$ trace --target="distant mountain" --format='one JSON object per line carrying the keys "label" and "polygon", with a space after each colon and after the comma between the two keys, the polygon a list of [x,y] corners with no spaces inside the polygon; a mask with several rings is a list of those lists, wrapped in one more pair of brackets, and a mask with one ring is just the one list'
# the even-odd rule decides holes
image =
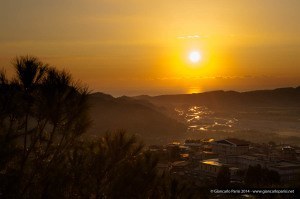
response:
{"label": "distant mountain", "polygon": [[102,93],[95,93],[90,95],[90,101],[91,107],[90,114],[93,121],[91,132],[94,135],[98,135],[110,130],[110,131],[118,129],[124,129],[131,133],[135,134],[147,143],[166,143],[166,142],[176,138],[182,137],[186,130],[186,126],[173,119],[170,118],[159,111],[159,108],[145,100],[140,100],[123,96],[124,97],[115,98],[110,95]]}
{"label": "distant mountain", "polygon": [[[213,110],[212,121],[216,118],[237,118],[239,122],[235,127],[237,129],[252,129],[276,132],[291,132],[298,131],[298,123],[300,115],[300,87],[295,88],[280,88],[272,90],[261,90],[245,92],[227,91],[215,91],[196,94],[163,95],[159,96],[148,96],[146,95],[134,97],[124,97],[114,98],[113,96],[102,93],[95,93],[90,95],[90,101],[91,107],[90,114],[93,121],[92,127],[90,131],[92,135],[100,135],[110,130],[123,129],[136,135],[147,144],[164,144],[174,140],[181,140],[187,137],[186,131],[188,125],[184,119],[179,117],[173,109],[177,107],[206,106],[209,110]],[[280,121],[281,126],[278,126],[278,121]]]}
{"label": "distant mountain", "polygon": [[216,91],[193,94],[166,95],[156,96],[153,97],[144,95],[135,97],[135,99],[142,100],[147,100],[157,106],[171,107],[183,105],[199,105],[206,106],[212,109],[243,109],[259,107],[300,107],[300,87],[295,88],[289,87],[291,88],[280,88],[272,90],[261,90],[245,92],[227,91]]}

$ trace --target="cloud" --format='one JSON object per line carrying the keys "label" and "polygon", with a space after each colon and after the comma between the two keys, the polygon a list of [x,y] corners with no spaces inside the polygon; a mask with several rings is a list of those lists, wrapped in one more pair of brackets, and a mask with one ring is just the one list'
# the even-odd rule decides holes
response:
{"label": "cloud", "polygon": [[197,39],[204,38],[208,38],[208,36],[193,35],[184,35],[182,36],[178,36],[177,39]]}

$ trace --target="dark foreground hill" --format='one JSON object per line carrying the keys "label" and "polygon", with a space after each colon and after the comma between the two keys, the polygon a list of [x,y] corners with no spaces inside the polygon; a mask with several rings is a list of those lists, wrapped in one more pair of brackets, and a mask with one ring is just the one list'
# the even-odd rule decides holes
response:
{"label": "dark foreground hill", "polygon": [[94,135],[98,135],[106,132],[107,131],[112,131],[118,129],[124,129],[135,134],[147,143],[165,143],[169,141],[183,137],[186,130],[186,126],[173,119],[170,118],[159,111],[158,108],[148,102],[127,97],[115,98],[109,95],[101,93],[95,93],[90,95],[91,113],[92,124],[91,133]]}
{"label": "dark foreground hill", "polygon": [[300,87],[295,88],[280,88],[272,90],[261,90],[245,92],[227,91],[216,91],[194,94],[167,95],[156,96],[152,97],[148,96],[138,96],[134,98],[139,99],[147,100],[152,103],[159,106],[171,106],[175,107],[181,105],[195,105],[206,106],[212,109],[243,109],[259,107],[300,107]]}

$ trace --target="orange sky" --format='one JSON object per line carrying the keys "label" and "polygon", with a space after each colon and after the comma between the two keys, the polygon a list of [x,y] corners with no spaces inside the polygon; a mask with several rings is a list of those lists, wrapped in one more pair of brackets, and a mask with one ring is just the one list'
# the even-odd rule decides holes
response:
{"label": "orange sky", "polygon": [[[38,56],[41,60],[59,68],[63,68],[71,72],[75,78],[89,85],[92,90],[106,92],[116,96],[123,95],[183,93],[199,92],[218,89],[233,90],[246,90],[270,88],[300,85],[300,0],[213,0],[163,0],[54,0],[50,1],[32,0],[10,0],[0,2],[0,67],[5,69],[7,73],[12,74],[10,60],[17,55],[24,55],[28,54]],[[198,63],[191,63],[188,59],[188,53],[194,50],[199,51],[202,55],[202,61]]]}

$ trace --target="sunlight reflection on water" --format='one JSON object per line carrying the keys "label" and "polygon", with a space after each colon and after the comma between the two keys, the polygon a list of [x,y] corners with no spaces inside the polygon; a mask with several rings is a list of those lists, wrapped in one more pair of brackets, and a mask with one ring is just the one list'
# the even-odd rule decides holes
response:
{"label": "sunlight reflection on water", "polygon": [[213,111],[210,111],[207,107],[203,106],[191,106],[187,108],[175,108],[175,110],[180,118],[188,125],[188,131],[191,132],[198,132],[209,131],[224,130],[233,128],[238,121],[236,118],[226,118],[216,117]]}

